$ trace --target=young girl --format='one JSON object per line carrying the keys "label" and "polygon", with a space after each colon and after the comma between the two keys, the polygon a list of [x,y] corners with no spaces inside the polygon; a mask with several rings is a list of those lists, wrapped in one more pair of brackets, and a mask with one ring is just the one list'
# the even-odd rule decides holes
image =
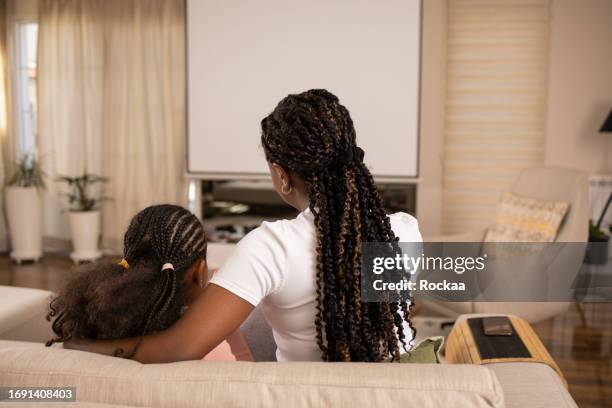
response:
{"label": "young girl", "polygon": [[[183,312],[201,293],[207,281],[206,249],[207,245],[203,228],[198,219],[184,208],[173,205],[155,205],[142,210],[132,220],[124,237],[124,256],[121,262],[97,262],[80,268],[58,296],[51,301],[48,319],[54,318],[52,328],[57,337],[47,342],[47,346],[73,338],[98,339],[117,339],[143,335],[166,329],[178,320]],[[233,359],[227,344],[222,343],[205,359]],[[248,359],[245,346],[238,335],[233,335],[231,340],[234,351],[240,352],[242,359]],[[116,354],[128,357],[136,352],[132,350],[117,350]]]}

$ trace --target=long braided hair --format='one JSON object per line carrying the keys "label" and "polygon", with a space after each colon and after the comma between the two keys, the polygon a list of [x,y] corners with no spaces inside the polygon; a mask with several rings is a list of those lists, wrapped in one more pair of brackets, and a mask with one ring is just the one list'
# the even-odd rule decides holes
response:
{"label": "long braided hair", "polygon": [[412,298],[405,302],[361,302],[361,244],[367,242],[397,242],[370,171],[363,162],[363,151],[356,145],[356,133],[348,111],[332,93],[322,89],[314,89],[302,93],[289,95],[282,100],[271,114],[262,120],[262,144],[267,160],[295,173],[303,179],[308,190],[309,207],[314,215],[317,239],[316,297],[317,304],[315,320],[317,341],[324,361],[369,361],[398,360],[400,353],[399,341],[406,350],[407,345],[403,322],[407,322],[414,338],[414,329],[410,323],[409,314]]}
{"label": "long braided hair", "polygon": [[[165,204],[151,206],[141,211],[132,219],[124,237],[124,260],[121,265],[114,262],[98,262],[81,267],[56,298],[51,301],[48,319],[54,319],[52,328],[57,337],[47,342],[48,346],[56,342],[63,342],[75,337],[94,339],[113,339],[138,336],[168,328],[179,319],[187,299],[186,275],[190,267],[200,259],[205,259],[207,245],[203,227],[197,218],[187,210],[179,206]],[[129,353],[117,350],[116,355],[133,356],[141,342]]]}

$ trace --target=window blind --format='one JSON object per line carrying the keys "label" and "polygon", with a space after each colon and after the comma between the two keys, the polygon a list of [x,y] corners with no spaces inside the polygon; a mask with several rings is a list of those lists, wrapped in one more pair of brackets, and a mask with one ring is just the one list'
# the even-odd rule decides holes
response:
{"label": "window blind", "polygon": [[447,74],[443,191],[443,227],[445,233],[454,233],[485,226],[493,222],[497,203],[502,192],[508,191],[515,177],[521,169],[544,163],[545,121],[547,89],[550,18],[550,0],[448,0]]}

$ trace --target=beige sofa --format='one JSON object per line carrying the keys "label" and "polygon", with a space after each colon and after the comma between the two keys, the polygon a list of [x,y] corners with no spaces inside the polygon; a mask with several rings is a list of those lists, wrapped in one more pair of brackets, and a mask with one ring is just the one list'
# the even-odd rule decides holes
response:
{"label": "beige sofa", "polygon": [[[39,343],[0,340],[0,385],[18,387],[76,387],[77,403],[69,406],[100,407],[184,407],[203,406],[226,407],[307,407],[348,406],[352,407],[397,406],[430,407],[519,407],[548,408],[577,407],[555,372],[546,365],[534,363],[511,363],[486,365],[328,363],[264,363],[197,361],[155,365],[143,365],[133,361],[59,348],[46,348]],[[67,404],[44,404],[36,403],[31,406],[67,406]]]}
{"label": "beige sofa", "polygon": [[159,365],[142,365],[133,361],[68,350],[43,348],[40,344],[0,341],[0,383],[4,386],[75,387],[78,402],[101,403],[112,406],[149,407],[188,407],[199,406],[222,407],[274,407],[351,406],[482,407],[504,407],[504,393],[494,372],[479,366],[372,364],[207,362],[195,361]]}
{"label": "beige sofa", "polygon": [[[50,326],[43,317],[51,292],[0,286],[0,386],[27,387],[76,387],[77,403],[32,404],[32,406],[136,407],[182,407],[205,406],[236,407],[281,406],[285,407],[338,406],[491,407],[517,407],[552,408],[576,406],[555,372],[547,365],[532,363],[493,364],[485,366],[436,364],[292,363],[203,362],[195,361],[158,365],[143,365],[133,361],[58,348],[45,348],[41,343],[51,337]],[[252,330],[245,326],[258,343],[265,343],[265,330]],[[257,319],[251,318],[250,323],[257,325]],[[257,354],[266,357],[265,349]]]}

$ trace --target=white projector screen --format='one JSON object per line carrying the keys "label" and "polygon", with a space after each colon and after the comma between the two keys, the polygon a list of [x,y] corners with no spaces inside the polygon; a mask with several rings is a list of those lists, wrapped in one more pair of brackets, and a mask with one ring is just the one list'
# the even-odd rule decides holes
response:
{"label": "white projector screen", "polygon": [[285,95],[313,88],[325,88],[337,95],[350,112],[355,124],[358,144],[365,150],[365,161],[377,179],[409,179],[417,177],[420,61],[421,0],[223,0],[187,0],[188,84],[188,171],[192,177],[213,178],[267,177],[268,172],[260,142],[260,122]]}

